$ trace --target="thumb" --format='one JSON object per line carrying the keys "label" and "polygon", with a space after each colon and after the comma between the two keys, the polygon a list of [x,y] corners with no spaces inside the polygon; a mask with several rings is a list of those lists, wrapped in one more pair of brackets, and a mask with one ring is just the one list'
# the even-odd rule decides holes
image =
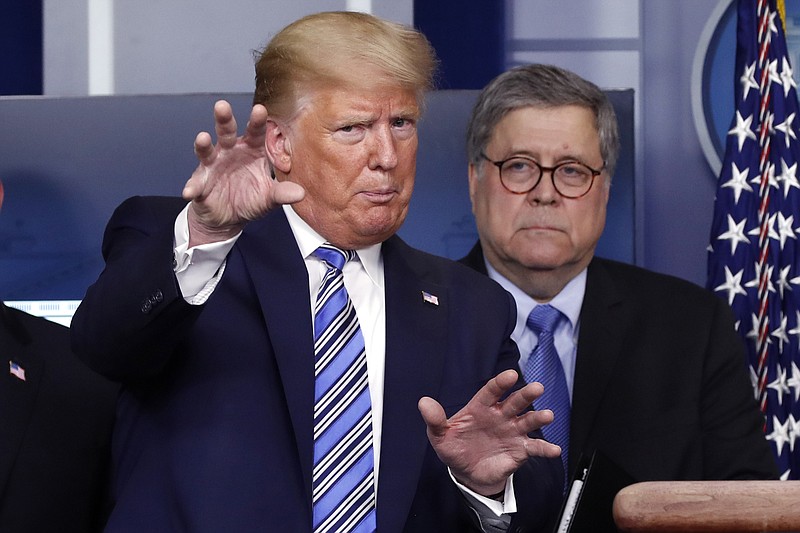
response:
{"label": "thumb", "polygon": [[305,191],[303,187],[296,183],[288,181],[275,181],[271,190],[272,199],[275,205],[292,204],[301,201],[305,195]]}
{"label": "thumb", "polygon": [[439,437],[443,436],[447,428],[447,419],[445,411],[437,401],[429,397],[422,397],[418,403],[418,408],[428,428],[428,432],[431,437]]}

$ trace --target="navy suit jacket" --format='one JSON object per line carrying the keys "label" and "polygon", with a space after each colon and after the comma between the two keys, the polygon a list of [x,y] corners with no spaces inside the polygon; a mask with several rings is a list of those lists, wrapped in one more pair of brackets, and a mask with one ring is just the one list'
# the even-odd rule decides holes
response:
{"label": "navy suit jacket", "polygon": [[[777,476],[775,463],[762,429],[763,420],[746,373],[743,343],[735,332],[732,312],[725,302],[708,291],[686,281],[622,263],[594,257],[588,267],[586,290],[581,312],[570,427],[569,471],[573,473],[580,455],[599,450],[638,481],[673,480],[771,479]],[[462,262],[485,274],[487,269],[479,243]]]}
{"label": "navy suit jacket", "polygon": [[[107,531],[211,531],[311,531],[312,418],[314,385],[312,320],[306,268],[282,209],[248,225],[229,254],[221,281],[204,306],[190,306],[183,300],[172,272],[173,221],[185,202],[172,198],[134,198],[123,203],[111,219],[104,238],[105,271],[89,290],[72,323],[74,347],[95,370],[125,382],[114,445],[117,501]],[[416,402],[425,395],[438,399],[450,416],[498,371],[517,367],[518,351],[509,337],[516,316],[513,301],[497,284],[461,265],[414,250],[394,236],[383,244],[387,325],[383,425],[377,508],[378,531],[467,531],[473,526],[474,515],[430,446]],[[558,508],[562,475],[558,460],[531,459],[514,476],[520,512],[513,518],[512,531],[538,531]],[[423,300],[422,291],[438,296],[438,306]]]}
{"label": "navy suit jacket", "polygon": [[[12,533],[35,533],[46,532],[85,533],[101,531],[107,514],[110,450],[118,386],[89,370],[69,349],[69,330],[65,327],[0,304],[0,351],[3,367],[0,373],[0,531]],[[24,380],[9,372],[9,361],[14,361],[24,372]]]}

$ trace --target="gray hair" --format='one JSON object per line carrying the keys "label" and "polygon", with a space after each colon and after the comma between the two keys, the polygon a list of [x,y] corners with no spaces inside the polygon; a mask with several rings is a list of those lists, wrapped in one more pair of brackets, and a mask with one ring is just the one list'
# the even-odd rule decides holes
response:
{"label": "gray hair", "polygon": [[615,112],[606,94],[594,84],[567,70],[552,65],[532,64],[513,68],[497,76],[483,89],[473,109],[467,132],[467,154],[470,162],[477,163],[481,160],[481,155],[490,141],[496,125],[510,112],[523,107],[542,107],[547,108],[571,105],[585,107],[593,112],[600,142],[600,150],[609,176],[613,176],[619,150],[619,136]]}

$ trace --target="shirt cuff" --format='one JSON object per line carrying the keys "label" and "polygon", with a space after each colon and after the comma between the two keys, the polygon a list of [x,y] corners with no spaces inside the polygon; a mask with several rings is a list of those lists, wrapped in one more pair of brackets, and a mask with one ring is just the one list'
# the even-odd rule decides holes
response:
{"label": "shirt cuff", "polygon": [[476,501],[491,511],[495,516],[499,517],[503,515],[517,512],[517,506],[513,484],[513,473],[507,480],[504,491],[504,497],[502,502],[480,495],[465,486],[457,481],[448,467],[448,472],[451,478],[456,485],[468,499],[471,502]]}
{"label": "shirt cuff", "polygon": [[242,232],[227,240],[214,243],[204,244],[189,248],[188,204],[175,219],[174,230],[174,256],[173,267],[179,287],[184,298],[189,304],[198,305],[203,304],[213,291],[224,271],[225,259]]}

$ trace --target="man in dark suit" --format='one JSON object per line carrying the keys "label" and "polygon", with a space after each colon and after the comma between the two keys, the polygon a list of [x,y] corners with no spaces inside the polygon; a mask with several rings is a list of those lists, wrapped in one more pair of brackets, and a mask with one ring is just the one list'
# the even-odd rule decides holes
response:
{"label": "man in dark suit", "polygon": [[[203,132],[194,141],[200,164],[179,198],[133,198],[119,207],[109,223],[102,246],[107,268],[88,292],[73,320],[73,345],[92,367],[124,383],[115,438],[116,503],[106,531],[382,531],[539,531],[557,508],[563,476],[557,447],[531,435],[553,419],[550,411],[526,411],[531,401],[543,392],[539,383],[517,388],[517,349],[509,337],[514,323],[513,301],[498,285],[460,265],[413,250],[394,235],[405,217],[413,184],[417,143],[416,126],[436,60],[425,38],[414,30],[359,13],[319,13],[294,22],[274,37],[257,62],[255,104],[243,138],[239,136],[229,104],[218,101],[214,110],[217,145]],[[321,378],[336,365],[348,369],[349,381],[334,398]],[[347,439],[328,438],[330,427],[357,425]],[[330,324],[323,317],[331,301],[342,303]],[[345,415],[326,419],[329,404]],[[336,481],[328,483],[328,464],[334,465]],[[342,455],[328,461],[329,447]],[[328,338],[331,323],[342,328]],[[346,351],[354,362],[339,363]]]}
{"label": "man in dark suit", "polygon": [[566,70],[547,65],[527,65],[502,73],[483,90],[475,106],[468,129],[469,188],[480,241],[462,262],[500,282],[515,298],[518,312],[514,336],[521,353],[520,367],[526,368],[538,340],[526,320],[537,306],[549,304],[560,312],[555,329],[555,345],[570,395],[568,456],[569,474],[574,474],[578,457],[600,451],[636,480],[678,480],[768,478],[776,477],[776,468],[762,431],[763,419],[756,406],[746,372],[742,343],[735,333],[731,313],[726,304],[707,291],[682,280],[593,256],[604,226],[608,197],[618,150],[617,122],[609,99],[595,85]]}
{"label": "man in dark suit", "polygon": [[108,491],[111,437],[118,387],[91,371],[71,353],[68,328],[0,304],[0,350],[5,368],[0,383],[0,405],[2,409],[0,436],[0,531],[12,533],[66,532],[83,533],[101,530],[108,511]]}
{"label": "man in dark suit", "polygon": [[[34,533],[56,531],[67,533],[85,533],[101,531],[109,510],[109,482],[111,435],[114,422],[118,386],[89,370],[70,350],[70,337],[68,328],[0,303],[0,351],[5,369],[0,380],[0,521],[0,531],[11,533]],[[0,208],[4,199],[4,188],[0,181]]]}

